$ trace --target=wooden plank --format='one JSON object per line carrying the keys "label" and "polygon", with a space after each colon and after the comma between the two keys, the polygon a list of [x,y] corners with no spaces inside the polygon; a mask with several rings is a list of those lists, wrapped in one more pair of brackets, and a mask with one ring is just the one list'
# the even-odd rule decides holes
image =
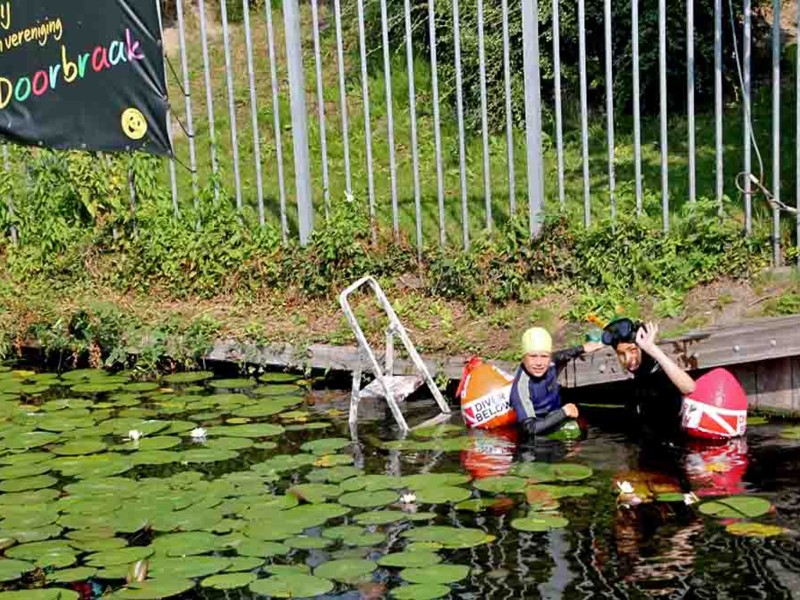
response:
{"label": "wooden plank", "polygon": [[758,395],[758,409],[789,413],[793,413],[792,362],[789,358],[761,362],[756,365],[756,375]]}
{"label": "wooden plank", "polygon": [[749,409],[757,409],[759,406],[759,398],[756,374],[756,364],[745,364],[743,365],[734,365],[729,369],[739,381],[747,394],[748,400]]}
{"label": "wooden plank", "polygon": [[792,369],[792,378],[793,400],[793,409],[795,413],[800,413],[800,357],[794,357],[791,359]]}

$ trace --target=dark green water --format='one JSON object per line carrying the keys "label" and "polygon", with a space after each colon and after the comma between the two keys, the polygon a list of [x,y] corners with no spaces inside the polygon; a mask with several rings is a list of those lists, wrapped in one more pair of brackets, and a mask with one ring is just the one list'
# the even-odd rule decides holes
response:
{"label": "dark green water", "polygon": [[[129,597],[246,598],[321,590],[326,598],[441,597],[464,598],[790,598],[800,594],[800,552],[796,533],[800,519],[800,447],[797,430],[777,422],[751,426],[746,440],[720,446],[653,443],[635,436],[636,427],[622,409],[588,409],[589,436],[576,442],[539,441],[533,446],[521,445],[512,435],[465,432],[456,415],[452,426],[398,440],[390,419],[381,405],[364,404],[355,443],[346,422],[347,392],[315,390],[289,376],[262,380],[131,383],[127,376],[87,371],[63,375],[14,372],[4,366],[0,378],[0,543],[5,549],[0,568],[2,590],[48,590],[19,598]],[[417,564],[408,570],[386,564],[384,556],[410,549]],[[405,409],[411,423],[432,415],[432,405],[422,400]],[[149,584],[125,587],[132,563],[146,571]],[[206,428],[206,438],[192,439],[191,430]],[[131,430],[144,432],[138,442],[125,439]],[[682,499],[691,490],[698,500],[688,506]],[[409,582],[430,582],[433,586],[409,587]],[[634,493],[619,495],[625,481]],[[389,524],[368,524],[385,516]],[[220,591],[208,585],[233,586]]]}

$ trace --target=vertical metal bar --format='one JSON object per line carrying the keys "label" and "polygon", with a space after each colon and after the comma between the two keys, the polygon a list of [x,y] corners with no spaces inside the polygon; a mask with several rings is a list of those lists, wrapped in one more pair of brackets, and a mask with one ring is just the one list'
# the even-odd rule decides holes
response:
{"label": "vertical metal bar", "polygon": [[357,10],[359,37],[361,72],[362,96],[367,174],[369,212],[373,244],[377,242],[377,231],[375,209],[375,201],[374,180],[372,158],[372,141],[368,77],[366,51],[363,0],[357,0]]}
{"label": "vertical metal bar", "polygon": [[564,156],[563,139],[563,125],[561,87],[560,31],[560,0],[552,0],[553,38],[554,80],[556,141],[558,180],[559,202],[562,210],[565,206]]}
{"label": "vertical metal bar", "polygon": [[435,0],[428,0],[428,9],[431,67],[433,103],[434,131],[434,137],[437,181],[437,195],[439,215],[439,230],[440,246],[444,246],[446,241],[445,228],[444,181],[442,158],[441,127],[440,118],[438,72],[436,44],[436,29]]}
{"label": "vertical metal bar", "polygon": [[544,209],[544,191],[541,134],[541,99],[539,55],[538,0],[522,1],[523,53],[525,96],[527,159],[529,219],[530,233],[532,237],[537,236],[541,228],[541,219]]}
{"label": "vertical metal bar", "polygon": [[632,22],[632,54],[633,98],[634,136],[634,156],[636,208],[637,216],[641,216],[643,211],[642,167],[641,146],[641,123],[640,100],[640,79],[639,56],[639,0],[631,0]]}
{"label": "vertical metal bar", "polygon": [[395,240],[399,240],[399,215],[397,185],[397,172],[395,152],[393,104],[391,65],[388,30],[388,21],[387,0],[380,0],[384,72],[387,119],[387,137],[389,153],[390,180],[393,228]]}
{"label": "vertical metal bar", "polygon": [[206,97],[207,113],[209,132],[209,140],[212,170],[212,175],[214,183],[214,194],[215,202],[219,197],[219,185],[218,178],[219,168],[218,164],[217,153],[212,85],[211,80],[205,8],[205,0],[198,0],[198,8],[200,24],[200,34],[203,60],[204,78]]}
{"label": "vertical metal bar", "polygon": [[591,209],[588,134],[588,122],[586,56],[585,9],[585,0],[578,0],[579,41],[580,93],[582,150],[583,176],[584,202],[584,223],[587,228],[591,223]]}
{"label": "vertical metal bar", "polygon": [[176,5],[179,29],[180,49],[187,127],[192,184],[193,198],[195,209],[198,207],[198,181],[196,151],[195,136],[194,131],[190,84],[188,64],[183,6],[183,0],[176,0]]}
{"label": "vertical metal bar", "polygon": [[715,20],[714,29],[715,61],[715,123],[716,163],[716,196],[721,211],[724,191],[723,140],[723,116],[722,111],[723,107],[722,88],[722,0],[715,0]]}
{"label": "vertical metal bar", "polygon": [[752,23],[751,0],[744,0],[743,65],[744,127],[744,169],[745,175],[744,182],[745,228],[748,235],[752,230],[752,210],[751,183],[750,176],[752,172],[752,164],[751,99],[751,47]]}
{"label": "vertical metal bar", "polygon": [[661,169],[662,218],[664,232],[669,229],[668,169],[667,109],[666,66],[666,0],[659,0],[659,41],[660,119]]}
{"label": "vertical metal bar", "polygon": [[[775,201],[780,202],[780,118],[781,114],[780,97],[781,22],[781,0],[773,0],[772,58],[772,140],[773,144],[772,171],[773,178],[772,191]],[[773,207],[773,264],[777,267],[781,265],[780,246],[780,210]]]}
{"label": "vertical metal bar", "polygon": [[233,68],[231,62],[229,31],[227,12],[227,0],[220,0],[222,20],[223,38],[225,60],[229,115],[234,175],[236,205],[238,210],[241,211],[243,207],[239,164],[238,137],[235,108],[235,101],[233,79]]}
{"label": "vertical metal bar", "polygon": [[463,102],[463,89],[461,57],[459,0],[453,0],[454,59],[456,78],[456,103],[459,138],[459,167],[462,210],[462,233],[464,249],[468,252],[470,245],[469,220],[467,190],[465,136]]}
{"label": "vertical metal bar", "polygon": [[284,0],[283,6],[290,100],[295,172],[295,184],[300,244],[307,245],[313,228],[313,206],[310,183],[310,167],[307,122],[308,116],[305,98],[305,85],[298,0]]}
{"label": "vertical metal bar", "polygon": [[616,219],[615,164],[614,106],[613,93],[613,65],[611,0],[604,0],[605,43],[606,61],[605,67],[606,87],[607,138],[610,208],[612,221]]}
{"label": "vertical metal bar", "polygon": [[686,6],[687,16],[686,32],[687,36],[687,105],[688,127],[688,154],[689,176],[689,202],[696,202],[696,146],[695,123],[695,61],[694,18],[694,0],[687,0]]}
{"label": "vertical metal bar", "polygon": [[285,244],[288,239],[287,203],[286,199],[283,158],[282,135],[281,126],[279,93],[273,23],[271,7],[271,2],[265,2],[268,53],[270,66],[273,115],[273,129],[275,140],[279,198],[282,239]]}
{"label": "vertical metal bar", "polygon": [[[9,151],[7,143],[3,143],[3,161],[4,169],[7,175],[10,173],[10,160]],[[13,199],[10,194],[7,200],[7,208],[10,219],[13,221],[14,213],[14,208]],[[10,228],[10,234],[13,244],[18,244],[18,234],[16,226],[12,224]]]}
{"label": "vertical metal bar", "polygon": [[417,139],[416,102],[413,59],[411,15],[410,0],[405,0],[404,5],[407,69],[409,88],[409,101],[411,136],[412,163],[414,187],[416,230],[417,249],[420,256],[422,251],[421,198],[419,172],[419,165]]}
{"label": "vertical metal bar", "polygon": [[254,157],[255,165],[259,222],[262,228],[265,224],[264,200],[259,127],[258,118],[257,94],[253,61],[253,52],[249,10],[249,0],[242,0],[247,59],[247,63],[250,98]]}
{"label": "vertical metal bar", "polygon": [[352,182],[349,145],[349,136],[348,113],[345,82],[345,71],[341,17],[341,11],[340,0],[334,0],[334,5],[336,36],[338,65],[340,99],[340,111],[344,160],[346,187],[346,191],[348,195],[352,195]]}
{"label": "vertical metal bar", "polygon": [[479,55],[479,74],[480,88],[483,161],[484,194],[486,207],[486,222],[488,231],[492,231],[493,220],[492,216],[491,183],[487,106],[486,71],[484,32],[484,11],[483,0],[477,0],[478,51]]}
{"label": "vertical metal bar", "polygon": [[319,129],[323,188],[323,199],[326,218],[330,210],[330,194],[325,116],[325,107],[323,89],[322,66],[322,62],[320,42],[320,30],[318,4],[318,0],[311,0],[313,36],[316,76],[317,96]]}
{"label": "vertical metal bar", "polygon": [[[170,156],[169,165],[173,210],[176,218],[179,214],[178,193],[174,154]],[[166,115],[167,132],[169,139],[170,147],[175,148],[172,139],[171,111],[168,103],[165,117]],[[163,40],[163,23],[160,3],[156,3],[157,14],[159,23],[160,33]],[[164,78],[165,90],[167,86],[166,72],[164,72]],[[166,53],[165,52],[162,59],[167,60]]]}
{"label": "vertical metal bar", "polygon": [[501,0],[503,36],[503,56],[506,111],[506,136],[508,171],[508,190],[509,198],[510,216],[514,216],[516,212],[515,183],[513,122],[511,88],[510,63],[509,15],[508,12],[508,0]]}

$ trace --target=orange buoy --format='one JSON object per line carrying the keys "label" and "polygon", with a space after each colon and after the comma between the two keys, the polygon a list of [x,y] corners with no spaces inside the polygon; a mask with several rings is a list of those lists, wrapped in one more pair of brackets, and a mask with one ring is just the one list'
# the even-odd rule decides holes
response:
{"label": "orange buoy", "polygon": [[746,394],[739,382],[730,372],[724,369],[716,369],[697,379],[695,391],[689,396],[684,398],[681,413],[683,430],[691,437],[705,439],[729,439],[739,437],[745,434],[746,430],[748,401]]}
{"label": "orange buoy", "polygon": [[730,496],[745,493],[744,479],[748,466],[747,445],[746,438],[742,437],[715,444],[699,440],[694,440],[689,443],[684,460],[684,469],[692,487],[700,497],[723,496]]}
{"label": "orange buoy", "polygon": [[470,438],[469,448],[462,451],[460,457],[462,465],[473,478],[477,480],[492,476],[499,476],[506,475],[513,464],[518,433],[516,427],[508,427],[491,430],[474,429],[468,433]]}
{"label": "orange buoy", "polygon": [[470,360],[465,367],[456,395],[460,401],[462,415],[467,426],[471,428],[493,429],[514,424],[516,420],[516,414],[511,405],[510,395],[513,378],[499,369],[476,357]]}

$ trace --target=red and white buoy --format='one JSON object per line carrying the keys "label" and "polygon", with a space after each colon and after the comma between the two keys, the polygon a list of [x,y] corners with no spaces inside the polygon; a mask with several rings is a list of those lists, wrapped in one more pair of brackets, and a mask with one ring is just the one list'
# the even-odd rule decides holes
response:
{"label": "red and white buoy", "polygon": [[744,435],[746,431],[748,402],[746,394],[739,382],[730,372],[724,369],[715,369],[696,380],[696,389],[691,395],[683,399],[682,414],[682,426],[687,435],[694,438],[719,440],[736,438]]}

